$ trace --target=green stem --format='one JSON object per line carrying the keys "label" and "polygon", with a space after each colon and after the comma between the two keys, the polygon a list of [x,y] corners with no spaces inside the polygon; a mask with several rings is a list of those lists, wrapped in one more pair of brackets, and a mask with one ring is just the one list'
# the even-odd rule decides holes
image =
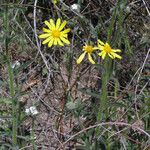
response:
{"label": "green stem", "polygon": [[[107,58],[106,57],[104,64],[104,71],[102,75],[102,88],[100,102],[100,106],[97,119],[97,120],[99,124],[102,117],[102,113],[107,107],[107,102],[108,104],[107,100],[108,102],[107,98],[108,92],[107,87],[107,83],[109,79],[109,74],[108,70],[109,62],[108,64],[109,59]],[[108,116],[109,115],[105,116],[108,117]]]}
{"label": "green stem", "polygon": [[[100,101],[100,105],[97,117],[97,121],[99,124],[103,116],[102,115],[104,111],[105,109],[106,111],[106,119],[108,116],[108,111],[107,106],[108,100],[107,95],[108,97],[107,83],[109,78],[108,65],[109,65],[108,62],[108,58],[106,58],[104,64],[104,72],[102,74],[102,87]],[[96,135],[98,136],[100,132],[99,126],[96,130]]]}
{"label": "green stem", "polygon": [[33,115],[32,122],[32,127],[31,136],[32,140],[31,138],[32,142],[32,150],[36,150],[35,140],[34,137],[35,137],[34,132],[34,117]]}
{"label": "green stem", "polygon": [[11,67],[11,63],[9,55],[9,54],[8,50],[9,51],[8,45],[9,47],[9,23],[8,18],[9,20],[8,15],[8,7],[6,4],[5,9],[5,15],[4,19],[5,29],[5,46],[6,54],[7,66],[9,77],[9,85],[10,93],[12,100],[12,120],[13,118],[12,123],[13,124],[12,131],[12,142],[14,147],[18,146],[17,145],[17,100],[15,98],[15,90],[13,80],[13,72]]}
{"label": "green stem", "polygon": [[13,146],[16,147],[17,145],[17,102],[15,98],[15,91],[13,81],[13,73],[11,67],[10,60],[8,57],[7,61],[8,59],[7,65],[9,77],[9,84],[10,92],[12,100],[12,115],[13,119],[12,121],[13,125],[12,132],[12,136]]}
{"label": "green stem", "polygon": [[[101,104],[100,109],[103,111],[105,111],[105,115],[106,121],[109,117],[109,112],[108,105],[109,107],[108,102],[108,93],[107,84],[111,75],[112,72],[111,71],[112,67],[111,69],[112,65],[110,64],[112,63],[110,59],[108,58],[107,57],[104,63],[104,67],[105,71],[102,76],[102,91]],[[108,138],[109,137],[109,133],[107,132],[106,140],[107,150],[110,150],[110,146]],[[108,126],[105,127],[108,129]]]}

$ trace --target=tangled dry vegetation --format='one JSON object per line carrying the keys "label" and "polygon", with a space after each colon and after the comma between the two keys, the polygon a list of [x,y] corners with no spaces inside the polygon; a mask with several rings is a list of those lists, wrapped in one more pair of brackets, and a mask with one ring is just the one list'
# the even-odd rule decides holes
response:
{"label": "tangled dry vegetation", "polygon": [[[146,150],[150,149],[150,137],[149,133],[150,127],[150,119],[149,115],[150,105],[150,99],[149,95],[150,87],[149,79],[150,75],[149,67],[150,35],[150,4],[148,0],[80,0],[70,0],[58,1],[55,6],[51,0],[27,0],[7,2],[0,2],[0,43],[0,104],[0,145],[2,150],[11,149],[12,144],[11,133],[12,126],[11,123],[11,117],[12,105],[7,100],[10,96],[8,82],[8,74],[6,65],[6,61],[3,56],[5,49],[4,39],[5,35],[3,17],[5,17],[5,6],[8,5],[9,29],[10,40],[9,45],[9,54],[11,58],[11,65],[14,70],[14,80],[16,95],[19,105],[18,115],[20,113],[18,124],[18,150],[29,149],[37,149],[54,150],[58,149],[73,150],[73,149],[80,150],[103,150],[107,149],[112,150]],[[108,91],[108,106],[109,114],[106,118],[105,114],[99,125],[97,121],[97,115],[101,93],[102,82],[101,77],[103,70],[103,61],[99,58],[98,63],[101,65],[91,65],[86,59],[78,66],[75,61],[82,52],[82,47],[85,41],[91,40],[95,45],[98,38],[104,39],[105,42],[109,38],[113,46],[122,50],[122,60],[115,60],[113,63],[113,73],[107,85]],[[61,18],[68,21],[67,27],[71,29],[68,38],[72,44],[63,47],[53,46],[52,48],[42,45],[40,39],[36,36],[42,33],[41,32],[45,20],[49,20],[50,18],[54,19]],[[34,116],[25,114],[25,111],[33,106],[37,109],[38,114]],[[74,3],[78,3],[78,10],[71,8]],[[96,127],[100,126],[100,134],[97,136]]]}

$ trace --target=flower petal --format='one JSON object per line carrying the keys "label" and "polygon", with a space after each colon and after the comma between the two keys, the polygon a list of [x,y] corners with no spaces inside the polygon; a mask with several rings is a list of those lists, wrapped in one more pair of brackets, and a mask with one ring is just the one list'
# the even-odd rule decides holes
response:
{"label": "flower petal", "polygon": [[48,44],[48,47],[51,47],[53,45],[54,39],[51,39]]}
{"label": "flower petal", "polygon": [[77,60],[76,63],[79,64],[80,64],[85,56],[86,52],[84,52],[84,54],[83,52]]}
{"label": "flower petal", "polygon": [[68,34],[63,34],[65,33],[60,32],[60,37],[64,37],[67,38],[68,36]]}
{"label": "flower petal", "polygon": [[51,29],[55,29],[55,24],[53,19],[50,19],[50,21]]}
{"label": "flower petal", "polygon": [[43,32],[50,33],[52,31],[48,29],[46,29],[48,28],[43,28]]}
{"label": "flower petal", "polygon": [[47,43],[52,39],[53,39],[51,36],[49,37],[42,42],[42,44],[46,44]]}
{"label": "flower petal", "polygon": [[106,52],[103,52],[102,57],[103,60],[106,56]]}
{"label": "flower petal", "polygon": [[83,46],[83,49],[81,50],[85,51],[86,47],[87,46]]}
{"label": "flower petal", "polygon": [[69,32],[70,32],[70,28],[66,29],[60,33],[65,34]]}
{"label": "flower petal", "polygon": [[59,29],[61,22],[60,18],[58,18],[56,22],[56,29]]}
{"label": "flower petal", "polygon": [[93,50],[98,50],[100,48],[98,47],[93,47]]}
{"label": "flower petal", "polygon": [[109,53],[108,52],[109,57],[113,59],[116,58],[114,56]]}
{"label": "flower petal", "polygon": [[98,45],[98,49],[102,51],[104,50],[104,46]]}
{"label": "flower petal", "polygon": [[99,56],[102,56],[104,52],[103,50],[102,52],[98,53]]}
{"label": "flower petal", "polygon": [[94,60],[92,58],[90,53],[88,53],[88,57],[89,61],[93,64],[95,64]]}
{"label": "flower petal", "polygon": [[54,45],[57,45],[58,41],[58,38],[54,38]]}
{"label": "flower petal", "polygon": [[60,26],[58,30],[60,31],[64,28],[67,23],[67,21],[63,21],[63,22]]}
{"label": "flower petal", "polygon": [[109,43],[108,44],[106,41],[105,46],[107,46],[111,48],[109,44]]}
{"label": "flower petal", "polygon": [[111,54],[115,59],[115,57],[119,59],[123,58],[119,55],[113,52],[111,52]]}
{"label": "flower petal", "polygon": [[70,41],[67,39],[61,36],[60,38],[64,43],[69,44],[70,44]]}
{"label": "flower petal", "polygon": [[58,43],[60,46],[64,46],[64,45],[60,39],[58,39]]}
{"label": "flower petal", "polygon": [[103,47],[104,43],[100,40],[98,38],[98,44],[102,45]]}
{"label": "flower petal", "polygon": [[52,35],[48,33],[45,34],[42,34],[37,37],[42,38],[46,38]]}
{"label": "flower petal", "polygon": [[51,28],[51,26],[49,22],[47,21],[43,22],[49,27],[50,30]]}
{"label": "flower petal", "polygon": [[112,49],[113,52],[121,52],[121,50],[119,49]]}

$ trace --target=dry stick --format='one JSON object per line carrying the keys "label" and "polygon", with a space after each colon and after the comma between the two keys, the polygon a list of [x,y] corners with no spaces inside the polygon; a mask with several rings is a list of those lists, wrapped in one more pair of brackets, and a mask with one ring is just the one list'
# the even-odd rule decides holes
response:
{"label": "dry stick", "polygon": [[32,87],[30,87],[31,90],[42,104],[46,107],[53,112],[54,112],[58,115],[62,114],[56,110],[48,105],[41,97],[42,96],[40,96],[34,91]]}
{"label": "dry stick", "polygon": [[27,34],[23,29],[19,23],[15,20],[14,20],[16,24],[20,29],[26,37],[37,50],[37,47],[30,38]]}
{"label": "dry stick", "polygon": [[141,67],[139,67],[136,72],[131,79],[129,83],[126,87],[125,90],[128,90],[129,89],[131,84],[134,80],[136,76],[141,69]]}
{"label": "dry stick", "polygon": [[[47,69],[49,73],[48,78],[47,86],[44,88],[46,89],[49,83],[49,78],[51,75],[52,74],[49,65],[48,67],[48,63],[45,58],[45,57],[42,52],[41,49],[38,39],[36,27],[36,12],[37,0],[35,0],[34,5],[33,20],[34,18],[34,30],[36,42],[38,51],[40,54],[43,60],[43,62],[44,62]],[[43,94],[42,92],[41,96]]]}
{"label": "dry stick", "polygon": [[[27,4],[23,4],[19,3],[21,4],[9,3],[2,3],[4,4],[0,4],[0,7],[5,6],[13,6],[24,7],[22,8],[27,7],[35,7],[34,5]],[[36,9],[37,8],[45,10],[49,10],[50,12],[51,9],[39,6],[36,6]]]}
{"label": "dry stick", "polygon": [[150,81],[150,78],[145,84],[141,90],[139,94],[140,96],[143,92],[143,91],[146,87]]}
{"label": "dry stick", "polygon": [[150,52],[150,48],[149,48],[144,61],[138,76],[137,80],[137,84],[135,88],[135,96],[134,100],[135,106],[137,118],[139,119],[138,113],[137,112],[138,112],[137,109],[137,104],[136,106],[137,98],[137,92],[139,84],[139,83],[141,76],[143,70],[147,60]]}
{"label": "dry stick", "polygon": [[[18,13],[19,9],[17,9],[14,16],[13,20],[15,20]],[[23,0],[19,3],[22,5],[24,1],[25,0]]]}
{"label": "dry stick", "polygon": [[148,14],[150,17],[150,12],[146,4],[145,0],[142,0],[144,4],[144,5],[146,8]]}
{"label": "dry stick", "polygon": [[135,129],[143,133],[149,137],[147,138],[150,138],[150,134],[149,134],[145,131],[142,129],[138,127],[137,126],[122,122],[105,122],[107,123],[102,123],[94,125],[84,129],[70,137],[67,141],[62,144],[57,150],[59,150],[71,140],[80,134],[90,129],[95,128],[101,126],[108,125],[112,125],[110,126],[114,125],[127,126],[131,128]]}
{"label": "dry stick", "polygon": [[33,20],[34,18],[34,30],[36,42],[38,50],[44,62],[47,69],[48,69],[49,73],[51,73],[50,69],[44,56],[41,50],[40,45],[38,39],[36,27],[36,10],[37,0],[35,0],[34,5]]}
{"label": "dry stick", "polygon": [[[32,147],[32,145],[28,145],[26,146],[19,149],[20,150],[24,150],[33,148]],[[37,148],[41,148],[41,149],[45,147],[43,145],[41,146],[37,146]],[[45,148],[47,148],[46,145]],[[49,146],[49,145],[48,144],[48,146]]]}

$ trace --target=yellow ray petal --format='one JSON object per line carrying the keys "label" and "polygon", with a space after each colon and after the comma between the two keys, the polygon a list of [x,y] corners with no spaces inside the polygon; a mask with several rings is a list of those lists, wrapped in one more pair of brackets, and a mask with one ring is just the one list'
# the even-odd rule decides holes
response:
{"label": "yellow ray petal", "polygon": [[46,29],[48,28],[43,28],[43,32],[50,33],[52,31],[48,29]]}
{"label": "yellow ray petal", "polygon": [[55,29],[55,24],[53,19],[50,19],[50,24],[52,29]]}
{"label": "yellow ray petal", "polygon": [[113,59],[116,58],[114,56],[109,53],[108,52],[109,57]]}
{"label": "yellow ray petal", "polygon": [[106,55],[106,52],[103,52],[102,57],[102,59],[104,59]]}
{"label": "yellow ray petal", "polygon": [[88,53],[88,57],[89,61],[93,64],[95,64],[94,60],[92,58],[90,53]]}
{"label": "yellow ray petal", "polygon": [[60,31],[64,28],[67,23],[67,21],[63,21],[63,22],[60,26],[58,30]]}
{"label": "yellow ray petal", "polygon": [[37,37],[41,38],[46,38],[52,35],[48,33],[46,34],[42,34]]}
{"label": "yellow ray petal", "polygon": [[104,52],[103,50],[102,52],[98,53],[99,56],[102,56]]}
{"label": "yellow ray petal", "polygon": [[43,41],[42,44],[46,44],[47,43],[52,39],[54,38],[51,37],[49,37]]}
{"label": "yellow ray petal", "polygon": [[110,47],[109,43],[106,42],[105,45],[106,46]]}
{"label": "yellow ray petal", "polygon": [[54,38],[54,45],[57,45],[58,41],[58,38]]}
{"label": "yellow ray petal", "polygon": [[69,44],[70,44],[70,41],[63,37],[60,37],[60,38],[64,43]]}
{"label": "yellow ray petal", "polygon": [[60,46],[64,46],[64,44],[60,41],[62,40],[58,39],[58,43]]}
{"label": "yellow ray petal", "polygon": [[93,47],[93,50],[98,50],[100,48],[98,47]]}
{"label": "yellow ray petal", "polygon": [[83,52],[77,60],[76,63],[79,64],[80,64],[85,56],[86,52],[84,52],[84,54]]}
{"label": "yellow ray petal", "polygon": [[49,27],[50,30],[51,28],[51,26],[49,22],[47,21],[43,22]]}
{"label": "yellow ray petal", "polygon": [[61,21],[59,17],[56,22],[56,29],[58,29],[60,27]]}
{"label": "yellow ray petal", "polygon": [[51,47],[53,45],[54,39],[51,39],[48,44],[48,47]]}
{"label": "yellow ray petal", "polygon": [[83,46],[83,49],[81,50],[85,51],[86,47],[87,46]]}
{"label": "yellow ray petal", "polygon": [[98,49],[102,51],[104,50],[104,46],[98,45]]}
{"label": "yellow ray petal", "polygon": [[98,44],[103,45],[105,44],[100,40],[98,38]]}
{"label": "yellow ray petal", "polygon": [[121,50],[119,49],[112,49],[113,52],[121,52]]}
{"label": "yellow ray petal", "polygon": [[68,34],[64,34],[60,33],[60,38],[61,36],[67,38],[68,36]]}
{"label": "yellow ray petal", "polygon": [[111,55],[114,57],[121,59],[122,57],[119,55],[113,52],[111,52]]}
{"label": "yellow ray petal", "polygon": [[66,29],[60,33],[65,34],[69,32],[70,32],[70,28]]}

